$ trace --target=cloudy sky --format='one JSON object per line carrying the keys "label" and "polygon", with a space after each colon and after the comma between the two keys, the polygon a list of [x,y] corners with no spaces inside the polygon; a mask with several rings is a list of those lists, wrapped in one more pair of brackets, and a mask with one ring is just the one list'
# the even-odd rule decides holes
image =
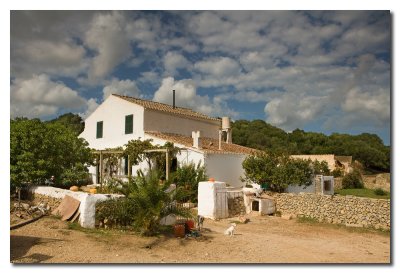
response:
{"label": "cloudy sky", "polygon": [[23,116],[33,118],[50,119],[67,112],[73,112],[87,117],[111,92],[168,103],[172,101],[171,89],[175,89],[177,93],[177,105],[190,108],[212,116],[229,116],[233,119],[262,119],[287,131],[297,128],[329,134],[335,132],[355,134],[366,132],[378,134],[386,144],[390,144],[390,122],[391,16],[389,12],[379,11],[195,11],[102,12],[53,11],[11,11],[11,82],[10,105],[11,117]]}

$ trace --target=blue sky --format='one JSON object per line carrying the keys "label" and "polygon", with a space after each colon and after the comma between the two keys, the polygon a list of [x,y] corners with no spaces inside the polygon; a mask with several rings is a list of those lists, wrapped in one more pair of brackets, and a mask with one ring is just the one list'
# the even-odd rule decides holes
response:
{"label": "blue sky", "polygon": [[164,11],[141,12],[137,11],[108,12],[88,11],[11,11],[11,78],[10,107],[11,117],[22,116],[50,119],[67,112],[74,112],[87,117],[111,92],[168,103],[172,101],[171,89],[176,89],[178,106],[188,107],[211,116],[229,116],[233,119],[261,119],[287,131],[297,128],[329,134],[333,132],[356,134],[363,132],[375,133],[381,137],[386,144],[390,144],[390,122],[391,14],[387,11]]}

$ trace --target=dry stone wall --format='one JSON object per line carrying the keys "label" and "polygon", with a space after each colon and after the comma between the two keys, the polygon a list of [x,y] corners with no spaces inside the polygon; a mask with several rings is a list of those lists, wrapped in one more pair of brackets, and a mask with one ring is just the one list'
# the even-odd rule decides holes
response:
{"label": "dry stone wall", "polygon": [[291,214],[297,216],[304,216],[316,219],[321,222],[361,227],[371,227],[377,229],[390,229],[390,200],[384,199],[377,199],[349,196],[328,195],[312,194],[308,193],[298,194],[282,193],[273,195],[276,201],[276,210],[284,214]]}
{"label": "dry stone wall", "polygon": [[52,211],[59,206],[62,200],[62,199],[55,198],[48,196],[40,194],[34,193],[32,193],[28,195],[28,199],[32,201],[35,205],[44,204],[46,207],[47,205],[50,207],[50,211]]}
{"label": "dry stone wall", "polygon": [[227,192],[228,202],[228,211],[229,217],[232,217],[246,214],[246,209],[244,203],[243,193],[241,192]]}

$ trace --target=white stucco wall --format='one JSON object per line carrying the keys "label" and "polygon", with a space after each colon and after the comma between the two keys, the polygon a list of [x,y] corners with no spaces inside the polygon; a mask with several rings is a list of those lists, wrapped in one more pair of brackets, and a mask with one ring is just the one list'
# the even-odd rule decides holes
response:
{"label": "white stucco wall", "polygon": [[242,154],[218,154],[208,153],[205,157],[205,163],[207,175],[214,178],[215,180],[222,181],[227,183],[233,187],[240,187],[244,185],[240,180],[240,176],[244,177],[244,170],[242,167],[242,163],[246,156]]}
{"label": "white stucco wall", "polygon": [[[129,102],[117,97],[110,95],[85,121],[85,130],[79,135],[87,140],[90,148],[99,149],[113,148],[125,145],[130,139],[144,138],[143,121],[144,108],[138,105]],[[125,116],[133,113],[133,134],[125,134]],[[97,121],[103,121],[103,137],[98,139],[96,137]]]}
{"label": "white stucco wall", "polygon": [[58,188],[43,186],[30,187],[29,191],[35,194],[39,194],[59,199],[63,199],[67,194],[75,199],[80,201],[79,210],[80,214],[79,219],[79,223],[82,227],[87,228],[95,228],[95,209],[96,203],[106,200],[110,198],[118,198],[123,196],[114,194],[110,195],[98,194],[91,194],[83,192],[75,192]]}
{"label": "white stucco wall", "polygon": [[220,121],[204,120],[199,120],[194,118],[186,117],[182,117],[164,112],[149,109],[145,109],[144,114],[144,131],[155,131],[167,133],[172,133],[184,135],[191,137],[192,131],[201,131],[201,137],[208,137],[218,139],[218,131],[221,125]]}

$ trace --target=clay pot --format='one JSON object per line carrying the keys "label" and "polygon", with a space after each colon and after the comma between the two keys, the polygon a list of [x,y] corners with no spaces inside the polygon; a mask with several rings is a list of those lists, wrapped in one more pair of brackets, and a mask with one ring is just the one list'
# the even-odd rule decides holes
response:
{"label": "clay pot", "polygon": [[215,180],[212,176],[210,179],[209,177],[209,182],[215,182]]}
{"label": "clay pot", "polygon": [[89,191],[89,193],[94,194],[98,193],[97,192],[97,189],[95,188],[91,188]]}
{"label": "clay pot", "polygon": [[174,233],[175,237],[181,237],[181,238],[185,237],[185,225],[183,224],[176,224],[174,227]]}

